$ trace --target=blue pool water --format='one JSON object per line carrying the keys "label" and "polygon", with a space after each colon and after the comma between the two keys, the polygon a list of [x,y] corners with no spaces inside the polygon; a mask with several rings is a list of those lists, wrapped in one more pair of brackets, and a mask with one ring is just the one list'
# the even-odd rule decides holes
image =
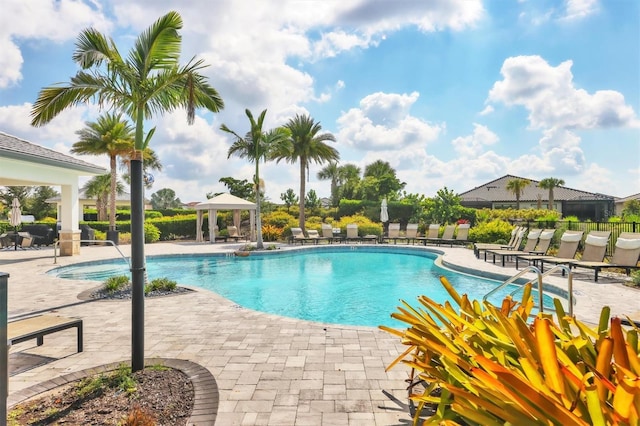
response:
{"label": "blue pool water", "polygon": [[[417,307],[417,296],[424,295],[438,301],[449,300],[449,296],[439,282],[439,276],[445,275],[460,294],[466,293],[473,299],[480,299],[499,284],[494,281],[457,273],[444,269],[434,264],[436,255],[422,250],[338,247],[334,248],[283,252],[253,253],[249,257],[241,258],[216,255],[185,255],[147,257],[148,279],[164,277],[177,281],[181,285],[195,286],[213,291],[242,306],[256,310],[296,318],[331,323],[372,326],[385,325],[401,327],[405,324],[390,318],[402,299]],[[110,276],[128,274],[128,267],[122,259],[106,262],[88,263],[58,268],[48,272],[59,277],[102,281]],[[490,301],[498,303],[516,287],[508,287]],[[552,302],[549,297],[544,304],[551,306]]]}

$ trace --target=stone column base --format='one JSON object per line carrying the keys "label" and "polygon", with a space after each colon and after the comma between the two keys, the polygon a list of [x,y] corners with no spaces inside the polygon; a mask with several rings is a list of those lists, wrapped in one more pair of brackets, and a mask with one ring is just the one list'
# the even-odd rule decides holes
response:
{"label": "stone column base", "polygon": [[60,244],[59,242],[60,252],[60,256],[71,256],[80,254],[80,250],[81,230],[75,231],[60,231],[59,236]]}

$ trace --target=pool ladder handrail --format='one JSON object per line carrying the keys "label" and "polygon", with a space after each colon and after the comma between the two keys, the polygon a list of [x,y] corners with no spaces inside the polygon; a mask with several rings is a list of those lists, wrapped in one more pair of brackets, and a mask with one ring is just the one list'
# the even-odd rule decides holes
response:
{"label": "pool ladder handrail", "polygon": [[[567,296],[568,308],[568,312],[569,316],[573,316],[573,271],[566,265],[558,264],[543,273],[537,267],[530,265],[517,273],[490,291],[483,297],[483,301],[485,301],[496,292],[510,284],[528,272],[534,272],[537,276],[524,284],[532,284],[537,281],[538,287],[538,293],[539,299],[538,306],[539,312],[544,312],[544,306],[543,301],[544,291],[543,278],[558,270],[562,270],[567,273],[567,282],[568,292]],[[508,295],[512,295],[521,289],[517,288]]]}
{"label": "pool ladder handrail", "polygon": [[[125,256],[119,248],[113,241],[109,240],[97,240],[58,240],[54,242],[54,264],[57,264],[57,250],[59,243],[64,242],[69,242],[92,243],[106,243],[112,245],[118,252],[122,258],[127,264],[131,268],[130,260]],[[146,282],[146,276],[145,280]],[[146,271],[145,274],[146,275]]]}

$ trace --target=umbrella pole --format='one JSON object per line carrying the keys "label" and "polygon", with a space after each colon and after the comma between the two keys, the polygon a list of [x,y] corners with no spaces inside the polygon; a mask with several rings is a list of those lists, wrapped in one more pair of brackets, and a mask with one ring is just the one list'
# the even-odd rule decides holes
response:
{"label": "umbrella pole", "polygon": [[14,247],[14,251],[17,251],[18,240],[18,236],[17,227],[14,227],[14,231],[15,235],[14,234],[15,240]]}

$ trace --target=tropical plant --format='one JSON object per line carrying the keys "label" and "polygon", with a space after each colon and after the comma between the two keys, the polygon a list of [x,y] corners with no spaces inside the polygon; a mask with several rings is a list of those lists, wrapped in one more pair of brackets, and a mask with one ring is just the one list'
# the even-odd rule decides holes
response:
{"label": "tropical plant", "polygon": [[437,191],[436,195],[433,199],[433,203],[431,206],[432,210],[430,213],[431,218],[430,222],[435,223],[451,224],[460,219],[460,211],[462,207],[460,203],[460,197],[454,191],[450,190],[446,187],[445,187]]}
{"label": "tropical plant", "polygon": [[135,40],[127,58],[123,58],[112,39],[92,28],[81,31],[72,58],[81,68],[68,84],[60,84],[43,88],[40,92],[31,112],[33,126],[45,125],[67,108],[97,100],[99,105],[122,111],[128,115],[135,124],[135,150],[131,158],[131,204],[132,210],[131,225],[132,237],[131,260],[132,282],[132,368],[133,372],[144,369],[144,294],[145,272],[144,240],[143,151],[147,146],[153,132],[149,132],[145,139],[144,124],[155,115],[181,108],[187,108],[187,123],[192,124],[195,119],[195,109],[201,107],[217,113],[224,106],[223,101],[217,92],[200,72],[205,66],[204,61],[192,59],[184,67],[179,64],[181,45],[180,31],[183,25],[182,17],[175,11],[171,11],[158,19]]}
{"label": "tropical plant", "polygon": [[[107,215],[107,202],[109,198],[109,194],[111,191],[111,174],[105,174],[103,175],[95,176],[85,183],[83,187],[86,196],[92,198],[96,198],[96,208],[99,222],[108,220]],[[117,194],[122,194],[124,191],[124,187],[120,182],[116,181],[115,192]]]}
{"label": "tropical plant", "polygon": [[288,213],[290,210],[291,206],[296,204],[299,200],[293,189],[289,188],[286,191],[280,195],[281,200],[283,201],[286,207]]}
{"label": "tropical plant", "polygon": [[565,181],[561,179],[557,178],[549,177],[551,178],[546,178],[542,179],[539,183],[539,187],[543,189],[548,189],[549,192],[548,197],[548,209],[553,211],[554,207],[554,188],[564,185]]}
{"label": "tropical plant", "polygon": [[[219,182],[224,184],[229,190],[230,194],[243,199],[248,200],[252,200],[255,198],[254,183],[248,182],[246,179],[238,180],[231,177],[224,177],[219,179]],[[210,197],[208,193],[206,198],[214,198]]]}
{"label": "tropical plant", "polygon": [[163,209],[178,208],[182,206],[182,203],[179,198],[176,198],[175,191],[169,188],[164,188],[157,191],[151,195],[151,204],[153,209],[158,210]]}
{"label": "tropical plant", "polygon": [[[556,321],[548,314],[538,313],[532,323],[528,322],[534,305],[530,283],[524,286],[521,302],[517,303],[508,295],[499,306],[470,299],[458,294],[445,278],[440,278],[452,301],[443,304],[424,296],[419,297],[420,308],[413,308],[405,302],[391,316],[409,325],[405,331],[383,326],[379,327],[401,339],[407,350],[387,367],[390,368],[402,361],[412,369],[411,399],[418,404],[414,424],[418,422],[421,410],[428,402],[438,406],[428,424],[510,425],[637,425],[640,411],[640,375],[638,326],[626,331],[621,327],[620,317],[609,320],[609,307],[602,308],[598,325],[594,328],[566,314],[559,300],[555,299]],[[417,382],[426,383],[423,392],[415,391]]]}
{"label": "tropical plant", "polygon": [[329,163],[317,173],[317,178],[320,180],[330,180],[331,182],[330,190],[331,196],[331,204],[333,207],[337,207],[339,203],[339,198],[338,187],[340,180],[340,169],[337,161],[329,161]]}
{"label": "tropical plant", "polygon": [[525,187],[529,185],[530,181],[526,179],[519,178],[515,178],[508,181],[506,186],[506,190],[513,193],[516,199],[516,209],[519,210],[520,208],[520,198]]}
{"label": "tropical plant", "polygon": [[49,186],[37,186],[34,191],[33,197],[31,201],[31,211],[36,220],[41,220],[47,217],[56,217],[56,211],[55,204],[49,203],[46,200],[59,195],[59,193]]}
{"label": "tropical plant", "polygon": [[381,160],[377,160],[372,163],[365,166],[362,185],[363,185],[362,194],[364,200],[378,201],[385,197],[391,200],[395,200],[399,198],[400,192],[407,183],[402,182],[397,178],[395,169],[392,168],[388,162]]}
{"label": "tropical plant", "polygon": [[305,182],[305,178],[309,171],[309,164],[313,162],[320,164],[331,161],[335,161],[339,160],[339,154],[337,150],[324,142],[329,141],[335,141],[335,137],[330,133],[320,133],[322,129],[320,122],[316,123],[310,116],[297,114],[294,118],[290,119],[285,126],[290,131],[290,137],[286,143],[279,146],[274,151],[273,157],[278,162],[282,160],[292,163],[299,162],[300,175],[299,224],[304,231],[305,227],[304,193],[306,195]]}
{"label": "tropical plant", "polygon": [[109,156],[110,172],[109,215],[109,230],[115,230],[116,212],[117,170],[117,160],[118,156],[125,155],[132,151],[134,142],[134,129],[125,118],[124,120],[121,113],[112,113],[108,112],[98,117],[95,122],[85,122],[85,128],[76,132],[79,140],[72,145],[70,152],[75,154],[94,155],[101,156],[105,155]]}
{"label": "tropical plant", "polygon": [[633,199],[626,201],[623,205],[622,215],[624,219],[628,216],[640,216],[640,199]]}
{"label": "tropical plant", "polygon": [[157,291],[169,292],[174,291],[177,287],[177,282],[168,278],[164,277],[165,278],[158,278],[151,280],[151,282],[145,286],[145,294],[148,294]]}
{"label": "tropical plant", "polygon": [[309,190],[305,198],[305,206],[310,209],[315,209],[320,207],[320,201],[315,191],[316,190],[310,189],[312,190]]}
{"label": "tropical plant", "polygon": [[359,190],[361,178],[360,177],[361,169],[353,164],[346,164],[339,167],[339,186],[338,191],[339,195],[338,199],[359,199]]}
{"label": "tropical plant", "polygon": [[253,185],[256,196],[256,229],[257,233],[256,246],[259,250],[264,248],[262,233],[261,216],[261,192],[260,188],[264,186],[264,182],[260,179],[259,170],[259,164],[261,160],[266,161],[269,157],[271,151],[276,145],[284,143],[288,136],[288,132],[282,128],[277,128],[266,132],[262,129],[267,110],[263,110],[256,121],[250,110],[246,108],[245,113],[249,119],[250,127],[244,138],[237,133],[228,128],[225,124],[221,125],[220,129],[233,135],[235,139],[228,151],[228,159],[234,154],[241,158],[246,158],[251,162],[255,163],[255,173],[253,177]]}

